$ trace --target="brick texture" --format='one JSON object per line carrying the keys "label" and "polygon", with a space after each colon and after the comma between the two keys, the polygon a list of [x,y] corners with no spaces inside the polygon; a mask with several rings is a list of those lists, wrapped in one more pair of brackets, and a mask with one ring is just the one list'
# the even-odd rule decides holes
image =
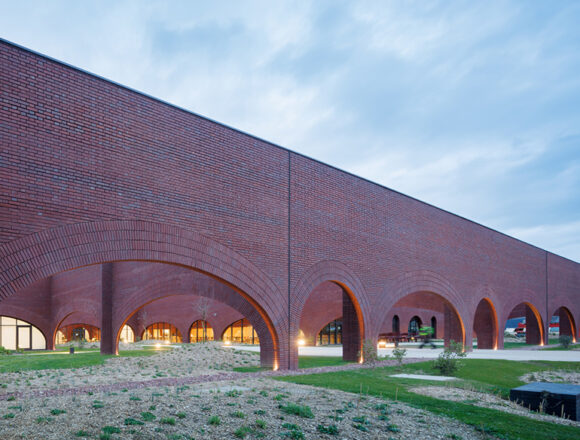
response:
{"label": "brick texture", "polygon": [[[88,282],[86,291],[39,287],[43,283],[68,283],[66,278],[101,270],[101,264],[114,264],[111,325],[114,335],[141,307],[168,294],[151,290],[147,299],[134,292],[126,298],[120,296],[123,274],[116,266],[133,262],[160,263],[207,276],[228,289],[235,300],[225,304],[256,322],[262,345],[262,363],[281,368],[297,367],[296,339],[306,303],[317,287],[326,281],[340,287],[344,295],[344,305],[355,320],[348,337],[360,346],[364,339],[375,340],[399,300],[418,293],[439,297],[438,314],[446,338],[458,338],[470,347],[474,330],[493,326],[498,347],[503,347],[503,326],[515,307],[524,302],[535,309],[539,338],[546,338],[549,318],[564,306],[575,323],[580,315],[580,265],[399,193],[19,47],[0,40],[0,183],[0,311],[28,318],[46,332],[53,332],[68,313],[93,308],[102,301],[101,285]],[[29,294],[47,308],[16,300]],[[481,312],[482,299],[490,306]]]}

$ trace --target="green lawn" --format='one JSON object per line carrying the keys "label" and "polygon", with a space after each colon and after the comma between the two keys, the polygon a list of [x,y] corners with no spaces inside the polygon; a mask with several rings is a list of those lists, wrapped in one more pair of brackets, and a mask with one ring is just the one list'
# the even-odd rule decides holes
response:
{"label": "green lawn", "polygon": [[[54,352],[37,352],[26,354],[16,354],[0,356],[0,373],[7,372],[14,372],[26,370],[34,370],[55,369],[78,368],[102,364],[113,355],[101,355],[99,351],[89,350],[85,350],[72,355],[67,352],[60,351]],[[147,348],[140,350],[129,350],[120,352],[120,357],[147,356],[155,355],[161,351],[153,348]]]}
{"label": "green lawn", "polygon": [[[502,439],[556,439],[580,439],[580,429],[543,422],[490,409],[476,407],[465,403],[445,401],[412,393],[407,388],[419,385],[437,385],[442,386],[440,382],[421,381],[406,379],[392,378],[388,376],[400,372],[414,373],[422,371],[434,374],[430,361],[407,365],[401,369],[389,367],[342,372],[283,377],[278,380],[342,390],[354,393],[363,393],[401,401],[437,414],[454,418]],[[525,373],[551,369],[564,369],[580,371],[580,364],[571,362],[522,362],[495,360],[482,360],[468,359],[458,374],[465,384],[476,389],[499,392],[506,397],[510,388],[523,384],[517,378]]]}

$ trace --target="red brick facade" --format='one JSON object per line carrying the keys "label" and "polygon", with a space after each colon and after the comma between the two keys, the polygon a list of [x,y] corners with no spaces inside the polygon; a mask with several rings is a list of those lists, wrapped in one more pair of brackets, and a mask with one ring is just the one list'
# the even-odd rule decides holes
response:
{"label": "red brick facade", "polygon": [[503,347],[503,326],[513,308],[524,301],[537,311],[539,337],[546,337],[550,316],[565,307],[575,337],[580,310],[580,265],[399,193],[84,72],[0,40],[0,138],[2,145],[0,168],[0,313],[31,321],[52,340],[57,327],[73,312],[99,315],[103,351],[116,352],[119,330],[142,308],[156,299],[179,295],[210,296],[250,319],[260,337],[263,364],[283,368],[296,368],[299,325],[310,296],[323,282],[332,282],[343,291],[344,349],[347,357],[356,357],[363,339],[375,340],[384,327],[390,325],[389,310],[411,293],[418,308],[432,305],[447,339],[460,339],[470,346],[474,330],[481,336],[487,327],[495,329],[485,339]]}

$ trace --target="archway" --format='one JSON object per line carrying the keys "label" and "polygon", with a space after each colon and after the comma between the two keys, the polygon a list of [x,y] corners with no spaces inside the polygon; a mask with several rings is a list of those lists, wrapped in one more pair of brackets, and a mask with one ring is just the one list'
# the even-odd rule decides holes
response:
{"label": "archway", "polygon": [[382,319],[376,322],[376,330],[377,334],[387,333],[391,331],[391,321],[394,315],[398,316],[404,328],[415,314],[425,323],[431,322],[432,317],[436,318],[434,329],[438,337],[444,339],[445,345],[449,345],[450,340],[463,344],[466,350],[470,349],[470,334],[466,334],[463,316],[469,317],[464,298],[445,277],[435,272],[426,270],[406,271],[397,277],[388,281],[382,293],[380,301],[375,307],[383,312]]}
{"label": "archway", "polygon": [[[506,329],[508,321],[517,319],[519,322],[518,327],[515,328],[515,333],[513,336],[520,340],[524,340],[526,345],[544,345],[545,336],[544,335],[544,328],[541,316],[535,306],[528,302],[522,302],[514,307],[511,311],[504,325],[504,329]],[[505,339],[504,341],[504,347],[506,344]]]}
{"label": "archway", "polygon": [[[120,221],[101,221],[68,225],[39,232],[11,242],[9,247],[0,247],[4,257],[0,261],[0,272],[4,274],[0,281],[0,298],[7,298],[38,280],[81,267],[127,261],[142,261],[157,262],[182,267],[205,274],[234,290],[238,295],[244,298],[261,317],[269,334],[270,345],[262,348],[262,361],[266,357],[271,366],[277,368],[280,363],[280,338],[287,342],[287,329],[282,326],[277,329],[273,322],[282,322],[286,314],[285,302],[279,300],[285,297],[269,277],[249,261],[230,249],[209,238],[188,230],[174,226],[143,221],[124,220]],[[108,265],[107,270],[103,270],[103,289],[104,321],[101,327],[102,336],[101,351],[116,353],[120,330],[124,324],[111,300],[113,278],[112,271]],[[288,359],[284,358],[282,365],[288,365]],[[107,321],[115,312],[116,316]]]}
{"label": "archway", "polygon": [[399,316],[395,314],[392,319],[392,333],[396,334],[394,335],[399,335],[400,333],[400,320]]}
{"label": "archway", "polygon": [[550,321],[549,328],[549,334],[553,336],[559,336],[563,335],[570,336],[575,344],[577,340],[577,328],[572,314],[568,308],[564,306],[561,306],[554,312]]}
{"label": "archway", "polygon": [[497,349],[498,339],[498,331],[497,316],[494,305],[489,298],[483,298],[479,303],[476,309],[474,319],[473,330],[477,338],[477,349]]}
{"label": "archway", "polygon": [[407,332],[409,336],[409,338],[415,338],[419,335],[419,331],[422,326],[422,321],[420,317],[416,315],[410,319],[408,326]]}
{"label": "archway", "polygon": [[82,322],[77,322],[75,323],[71,323],[64,325],[60,325],[57,330],[57,333],[60,332],[62,336],[60,342],[64,341],[64,343],[75,341],[84,342],[100,342],[100,330],[98,327]]}
{"label": "archway", "polygon": [[125,324],[121,330],[120,335],[120,341],[124,343],[132,343],[136,341],[135,332],[133,328],[129,325]]}
{"label": "archway", "polygon": [[454,305],[443,296],[433,292],[425,291],[420,291],[407,294],[394,303],[385,316],[382,326],[380,327],[381,333],[387,333],[393,327],[391,323],[395,321],[395,317],[405,323],[404,331],[398,334],[397,338],[403,341],[416,339],[419,333],[419,329],[428,322],[438,337],[444,339],[444,343],[447,347],[451,340],[464,344],[466,338],[463,321]]}
{"label": "archway", "polygon": [[[299,331],[304,328],[303,322],[308,311],[316,310],[315,304],[321,289],[329,290],[333,305],[331,312],[323,310],[327,315],[315,332],[337,316],[342,316],[342,335],[343,359],[350,361],[361,361],[362,344],[365,337],[371,337],[364,317],[370,316],[370,305],[362,284],[356,275],[344,264],[334,261],[323,261],[309,268],[300,278],[293,290],[294,294],[290,296],[294,316],[298,316],[301,320],[291,320],[289,324],[290,328],[291,341],[289,345],[290,359],[289,368],[298,368],[298,351]],[[374,339],[375,344],[377,339],[375,334]],[[329,305],[324,309],[330,309]]]}

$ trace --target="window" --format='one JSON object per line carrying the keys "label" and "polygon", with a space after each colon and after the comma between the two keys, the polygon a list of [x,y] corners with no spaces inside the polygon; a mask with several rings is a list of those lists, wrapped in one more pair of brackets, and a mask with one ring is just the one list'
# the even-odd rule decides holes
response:
{"label": "window", "polygon": [[160,340],[165,341],[171,343],[182,343],[182,337],[179,331],[176,327],[171,324],[163,322],[159,322],[148,326],[144,332],[143,337],[144,340]]}
{"label": "window", "polygon": [[257,334],[253,327],[248,320],[245,318],[235,322],[228,327],[226,329],[222,335],[222,338],[224,342],[251,344],[255,345],[259,344],[259,339]]}
{"label": "window", "polygon": [[317,339],[319,345],[335,345],[342,344],[342,317],[332,321],[325,326],[319,333]]}
{"label": "window", "polygon": [[202,320],[198,320],[193,323],[190,329],[190,342],[193,343],[210,341],[214,341],[214,333],[212,327],[207,322]]}
{"label": "window", "polygon": [[10,350],[17,350],[15,349],[27,350],[46,349],[46,341],[44,336],[40,330],[31,324],[27,322],[13,318],[4,316],[0,316],[0,346]]}

